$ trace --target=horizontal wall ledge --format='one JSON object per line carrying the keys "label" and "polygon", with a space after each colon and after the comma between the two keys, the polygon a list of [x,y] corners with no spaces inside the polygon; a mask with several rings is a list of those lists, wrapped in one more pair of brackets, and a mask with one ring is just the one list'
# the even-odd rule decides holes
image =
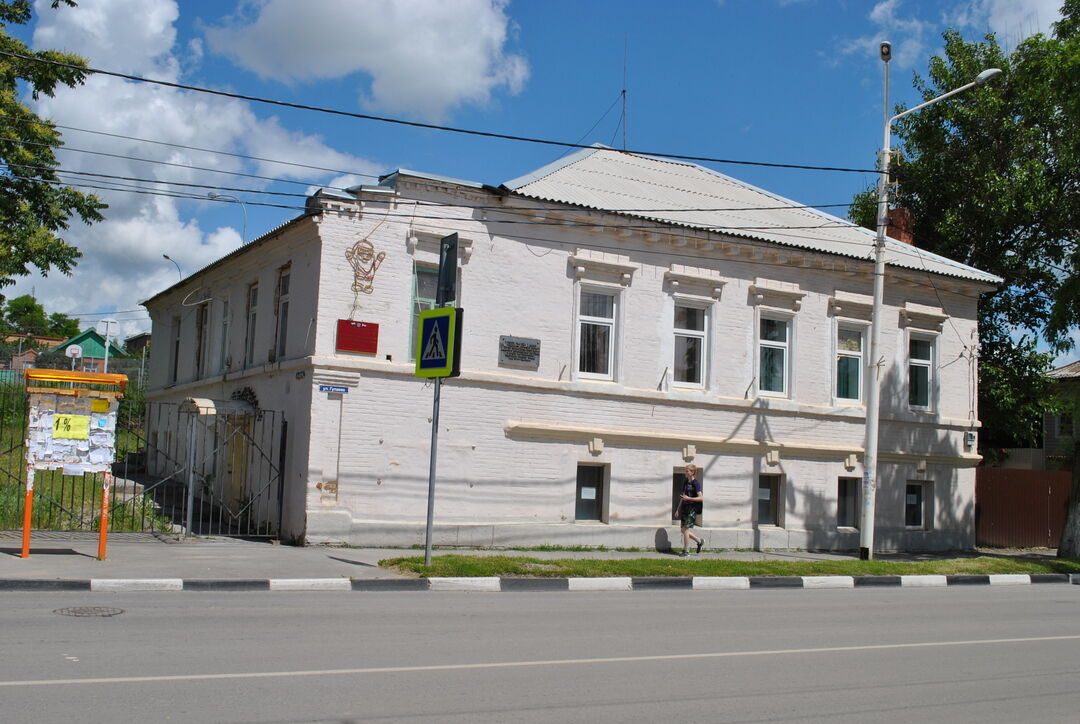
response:
{"label": "horizontal wall ledge", "polygon": [[[771,451],[779,451],[780,458],[817,459],[842,461],[854,453],[861,461],[864,451],[862,446],[821,444],[805,442],[759,441],[747,438],[725,438],[655,430],[632,430],[510,420],[503,426],[507,436],[513,438],[537,438],[586,444],[595,438],[601,438],[605,444],[648,445],[667,444],[676,450],[692,444],[700,451],[747,454],[765,456]],[[879,452],[879,460],[887,462],[914,463],[925,461],[927,465],[946,465],[958,467],[975,467],[982,459],[978,454],[936,455],[904,451],[890,452]]]}

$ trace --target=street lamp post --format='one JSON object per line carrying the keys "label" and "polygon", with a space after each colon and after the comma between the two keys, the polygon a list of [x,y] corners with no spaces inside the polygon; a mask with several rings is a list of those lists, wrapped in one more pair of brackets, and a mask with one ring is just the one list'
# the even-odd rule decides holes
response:
{"label": "street lamp post", "polygon": [[874,252],[873,303],[871,321],[871,335],[867,371],[870,378],[867,394],[864,465],[860,535],[860,558],[866,560],[873,559],[878,457],[880,410],[880,377],[881,363],[879,359],[885,273],[885,243],[887,225],[888,193],[892,124],[901,118],[982,84],[1001,73],[1000,69],[993,68],[982,71],[974,81],[890,117],[888,107],[888,64],[891,57],[891,43],[883,42],[880,46],[880,55],[884,65],[885,117],[878,189],[877,225]]}
{"label": "street lamp post", "polygon": [[214,192],[209,192],[206,197],[213,200],[220,200],[233,201],[241,205],[243,214],[242,243],[246,243],[246,235],[247,217],[246,204],[240,199],[234,196],[221,194]]}
{"label": "street lamp post", "polygon": [[99,326],[103,326],[105,330],[104,333],[105,346],[104,353],[104,367],[103,372],[108,372],[109,353],[110,349],[112,330],[113,326],[118,324],[117,320],[110,318],[106,318],[99,321]]}
{"label": "street lamp post", "polygon": [[176,267],[179,275],[182,280],[183,277],[182,271],[178,263],[167,254],[162,254],[163,258],[173,263]]}

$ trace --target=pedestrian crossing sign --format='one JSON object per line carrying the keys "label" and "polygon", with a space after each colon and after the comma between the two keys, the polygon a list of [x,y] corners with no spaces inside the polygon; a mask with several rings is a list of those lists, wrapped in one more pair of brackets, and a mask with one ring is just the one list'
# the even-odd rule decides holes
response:
{"label": "pedestrian crossing sign", "polygon": [[443,307],[422,311],[419,316],[416,345],[416,361],[415,376],[428,378],[433,377],[455,377],[460,373],[459,355],[462,309],[453,307]]}

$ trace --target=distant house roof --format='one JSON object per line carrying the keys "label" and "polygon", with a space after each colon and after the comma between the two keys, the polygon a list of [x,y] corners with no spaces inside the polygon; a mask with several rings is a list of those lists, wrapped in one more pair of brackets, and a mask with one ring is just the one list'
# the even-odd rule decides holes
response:
{"label": "distant house roof", "polygon": [[[105,357],[105,338],[92,328],[83,331],[65,341],[56,348],[62,351],[74,344],[79,344],[83,351],[82,357],[100,359]],[[124,356],[126,352],[110,339],[109,350],[109,357]]]}
{"label": "distant house roof", "polygon": [[[524,197],[625,214],[629,216],[826,253],[870,260],[876,234],[848,221],[802,205],[696,164],[633,154],[598,146],[581,150],[525,176],[506,182],[502,187]],[[886,262],[892,266],[940,274],[993,285],[1003,282],[999,277],[893,239],[886,239]]]}
{"label": "distant house roof", "polygon": [[1073,378],[1080,378],[1080,359],[1064,366],[1057,368],[1046,373],[1048,377],[1060,379]]}

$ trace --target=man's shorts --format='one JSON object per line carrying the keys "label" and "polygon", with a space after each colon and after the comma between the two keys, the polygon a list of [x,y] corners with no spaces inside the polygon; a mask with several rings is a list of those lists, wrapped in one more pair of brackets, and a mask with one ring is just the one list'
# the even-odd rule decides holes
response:
{"label": "man's shorts", "polygon": [[681,512],[680,523],[682,529],[692,529],[695,527],[696,523],[697,512],[692,509]]}

